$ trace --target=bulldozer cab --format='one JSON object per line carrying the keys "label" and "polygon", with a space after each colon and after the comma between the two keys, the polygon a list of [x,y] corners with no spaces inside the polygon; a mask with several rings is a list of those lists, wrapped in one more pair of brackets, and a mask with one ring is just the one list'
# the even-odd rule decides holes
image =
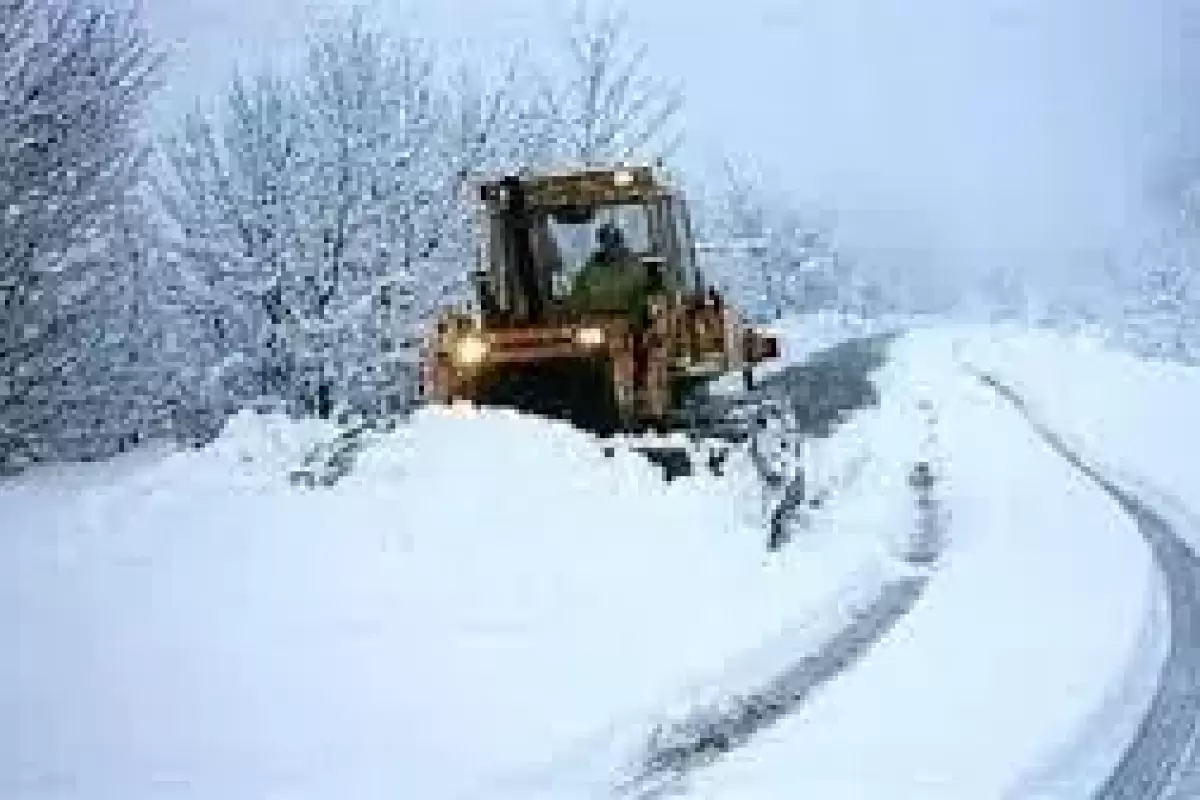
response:
{"label": "bulldozer cab", "polygon": [[707,380],[772,356],[775,341],[745,328],[715,288],[707,288],[697,268],[689,216],[681,190],[668,182],[665,175],[651,167],[616,167],[502,177],[473,184],[477,218],[475,268],[477,307],[444,313],[431,333],[422,364],[422,395],[438,403],[466,400],[570,420],[592,431],[673,425],[685,399]]}
{"label": "bulldozer cab", "polygon": [[696,270],[688,212],[682,197],[648,167],[589,170],[523,177],[510,176],[478,185],[481,214],[480,249],[476,273],[481,309],[487,327],[551,324],[572,318],[627,313],[628,306],[578,291],[598,262],[610,273],[649,293],[690,294],[701,291],[702,281]]}

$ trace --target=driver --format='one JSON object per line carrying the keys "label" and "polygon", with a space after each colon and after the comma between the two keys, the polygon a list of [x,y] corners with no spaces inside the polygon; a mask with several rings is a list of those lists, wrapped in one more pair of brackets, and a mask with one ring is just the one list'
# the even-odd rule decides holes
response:
{"label": "driver", "polygon": [[620,227],[610,221],[599,227],[596,233],[597,247],[575,279],[571,294],[572,303],[583,310],[624,312],[636,314],[642,310],[648,289],[647,277],[638,259],[626,244],[624,234]]}

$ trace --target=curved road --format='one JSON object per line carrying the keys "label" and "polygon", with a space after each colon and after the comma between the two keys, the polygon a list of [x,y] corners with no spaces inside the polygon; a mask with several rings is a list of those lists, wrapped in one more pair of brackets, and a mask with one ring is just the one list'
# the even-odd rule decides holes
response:
{"label": "curved road", "polygon": [[1032,413],[1023,397],[991,375],[976,373],[980,380],[1010,402],[1050,447],[1109,494],[1132,519],[1150,546],[1157,565],[1165,578],[1170,606],[1170,646],[1150,707],[1112,773],[1093,795],[1096,800],[1146,800],[1153,798],[1200,798],[1200,668],[1200,559],[1150,504],[1102,475]]}

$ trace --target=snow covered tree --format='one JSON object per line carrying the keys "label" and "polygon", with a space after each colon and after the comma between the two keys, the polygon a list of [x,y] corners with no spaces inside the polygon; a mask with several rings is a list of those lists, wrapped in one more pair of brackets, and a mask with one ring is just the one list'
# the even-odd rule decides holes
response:
{"label": "snow covered tree", "polygon": [[449,240],[461,205],[459,160],[467,156],[448,147],[446,121],[453,111],[441,86],[432,49],[414,37],[391,39],[368,26],[359,12],[311,37],[309,65],[303,79],[316,173],[307,193],[306,228],[320,237],[306,255],[290,308],[299,306],[305,357],[324,384],[332,378],[341,401],[361,406],[386,388],[411,383],[419,323],[446,288],[438,257],[455,252]]}
{"label": "snow covered tree", "polygon": [[1126,297],[1121,339],[1138,352],[1155,357],[1194,363],[1200,362],[1200,240],[1190,218],[1185,215],[1181,224],[1174,225],[1156,235],[1141,248],[1133,261],[1133,275]]}
{"label": "snow covered tree", "polygon": [[[164,254],[158,230],[141,196],[131,199],[114,217],[101,247],[84,258],[85,269],[94,282],[88,299],[77,307],[86,358],[80,359],[64,380],[63,405],[70,410],[64,417],[81,422],[60,435],[75,456],[103,457],[150,438],[212,436],[212,420],[196,417],[204,412],[204,383],[195,372],[197,329],[177,272]],[[196,423],[206,422],[209,430],[199,431]]]}
{"label": "snow covered tree", "polygon": [[565,31],[566,57],[564,82],[551,81],[541,95],[561,158],[591,164],[609,164],[623,161],[669,159],[683,140],[678,122],[684,99],[679,88],[650,76],[646,68],[647,46],[631,42],[628,14],[612,2],[578,0]]}
{"label": "snow covered tree", "polygon": [[74,416],[65,393],[91,355],[86,346],[98,333],[95,317],[82,311],[97,289],[98,279],[87,271],[86,259],[104,247],[103,239],[137,180],[146,152],[137,132],[141,115],[156,86],[161,60],[135,9],[92,0],[0,0],[0,305],[0,465],[16,466],[34,459],[73,455],[62,451],[64,428],[86,426],[89,421]]}
{"label": "snow covered tree", "polygon": [[160,151],[164,159],[156,176],[157,199],[172,223],[177,257],[192,276],[193,303],[209,331],[214,362],[208,366],[211,397],[232,409],[259,395],[281,395],[291,383],[292,363],[282,341],[282,284],[294,259],[303,189],[312,167],[302,161],[301,140],[305,132],[295,92],[281,79],[263,75],[251,80],[238,76],[231,83],[220,118],[197,108],[185,116],[180,131],[164,139]]}
{"label": "snow covered tree", "polygon": [[1027,321],[1031,303],[1030,289],[1027,278],[1016,269],[1010,266],[998,266],[990,269],[983,275],[979,283],[979,297],[990,318],[995,321]]}
{"label": "snow covered tree", "polygon": [[178,232],[180,253],[201,278],[202,305],[211,317],[234,407],[262,394],[284,398],[294,409],[327,416],[337,407],[376,413],[411,401],[416,346],[423,323],[445,297],[463,289],[467,272],[464,178],[507,155],[494,132],[513,114],[505,85],[484,88],[460,75],[457,83],[441,74],[434,50],[417,38],[388,36],[357,11],[310,32],[306,63],[297,75],[263,74],[250,81],[235,79],[219,115],[193,113],[163,149],[169,169],[159,191]]}
{"label": "snow covered tree", "polygon": [[492,75],[467,62],[460,63],[446,81],[446,93],[453,113],[445,119],[447,153],[457,173],[464,177],[477,173],[508,170],[539,159],[539,154],[544,155],[545,144],[539,137],[548,136],[544,108],[540,102],[541,85],[525,51],[514,51],[501,72]]}
{"label": "snow covered tree", "polygon": [[834,247],[828,226],[814,213],[803,213],[790,206],[787,200],[768,191],[760,170],[744,161],[726,158],[723,162],[719,179],[697,194],[702,198],[700,211],[701,233],[711,251],[704,256],[715,278],[734,294],[738,304],[760,319],[823,309],[869,313],[875,310],[871,285],[855,274]]}
{"label": "snow covered tree", "polygon": [[1141,283],[1138,304],[1132,309],[1142,351],[1162,358],[1195,362],[1200,356],[1200,283],[1192,270],[1179,268],[1179,264],[1167,261],[1154,264],[1145,274]]}

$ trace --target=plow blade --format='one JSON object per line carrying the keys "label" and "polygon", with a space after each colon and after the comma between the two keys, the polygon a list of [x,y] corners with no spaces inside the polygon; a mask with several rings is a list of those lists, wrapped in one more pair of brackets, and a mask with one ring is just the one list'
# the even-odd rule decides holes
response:
{"label": "plow blade", "polygon": [[536,361],[495,364],[485,367],[472,383],[471,398],[477,405],[506,408],[569,422],[581,428],[601,433],[610,433],[619,429],[620,421],[613,382],[611,364],[605,356],[548,358]]}

